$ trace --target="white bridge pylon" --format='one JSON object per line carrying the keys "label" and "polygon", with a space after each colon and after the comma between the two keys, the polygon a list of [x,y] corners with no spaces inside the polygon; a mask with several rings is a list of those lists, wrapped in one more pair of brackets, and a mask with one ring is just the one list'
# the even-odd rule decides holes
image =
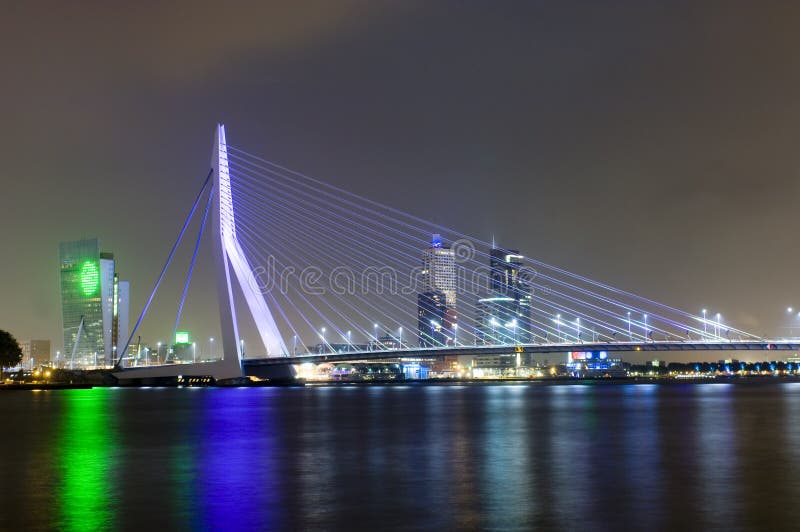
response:
{"label": "white bridge pylon", "polygon": [[238,331],[237,317],[232,279],[237,281],[265,348],[267,356],[286,356],[287,349],[271,312],[264,299],[250,265],[237,238],[225,130],[224,124],[217,124],[211,163],[213,184],[217,192],[214,197],[212,232],[221,325],[222,343],[224,358],[236,360],[238,365],[243,356],[242,347]]}
{"label": "white bridge pylon", "polygon": [[[243,347],[238,330],[234,286],[238,284],[265,348],[267,357],[287,356],[288,352],[272,314],[265,301],[249,263],[237,238],[224,124],[217,124],[211,160],[211,189],[209,193],[213,195],[212,220],[212,241],[220,317],[223,360],[203,363],[173,364],[145,367],[121,368],[113,373],[120,381],[181,376],[203,376],[210,375],[217,379],[233,379],[245,376],[242,367]],[[149,300],[129,340],[129,344],[149,305]],[[150,299],[154,296],[163,275],[163,270]],[[174,248],[165,266],[165,271],[174,252]],[[121,361],[127,349],[127,344],[120,356]],[[179,244],[183,231],[175,245]],[[185,224],[191,220],[191,213]]]}

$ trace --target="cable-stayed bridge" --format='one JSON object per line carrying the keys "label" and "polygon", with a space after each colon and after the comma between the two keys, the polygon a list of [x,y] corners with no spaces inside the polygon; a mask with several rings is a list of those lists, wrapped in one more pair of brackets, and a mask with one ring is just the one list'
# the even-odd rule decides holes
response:
{"label": "cable-stayed bridge", "polygon": [[[516,353],[531,354],[589,350],[636,351],[795,350],[799,346],[791,342],[764,339],[731,325],[717,312],[690,313],[531,258],[520,252],[481,240],[358,195],[227,144],[225,127],[217,126],[210,169],[126,345],[119,352],[116,375],[122,379],[182,375],[211,375],[219,379],[242,377],[242,361],[248,352],[250,365],[279,366],[308,362]],[[137,368],[127,354],[194,216],[202,216],[173,331],[178,330],[204,230],[211,231],[221,329],[222,361]],[[260,346],[246,345],[239,334],[239,317],[245,314],[255,323]],[[456,198],[443,198],[443,209]]]}

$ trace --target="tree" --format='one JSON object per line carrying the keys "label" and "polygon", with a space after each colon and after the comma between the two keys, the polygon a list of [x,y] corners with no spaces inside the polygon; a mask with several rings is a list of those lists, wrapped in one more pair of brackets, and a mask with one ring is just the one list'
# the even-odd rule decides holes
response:
{"label": "tree", "polygon": [[0,376],[2,376],[2,368],[15,366],[22,360],[22,350],[15,338],[11,334],[4,330],[0,330]]}

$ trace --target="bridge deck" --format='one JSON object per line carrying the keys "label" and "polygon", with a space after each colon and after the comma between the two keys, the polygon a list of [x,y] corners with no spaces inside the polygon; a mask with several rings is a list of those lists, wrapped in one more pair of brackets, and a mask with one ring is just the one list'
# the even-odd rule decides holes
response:
{"label": "bridge deck", "polygon": [[514,353],[530,354],[563,353],[574,351],[593,351],[626,352],[653,351],[659,352],[680,351],[800,351],[800,342],[778,341],[766,341],[674,342],[648,342],[644,343],[630,342],[562,344],[527,344],[492,346],[465,346],[434,348],[417,348],[348,352],[244,359],[245,365],[273,365],[351,361],[356,360],[374,360],[404,358],[435,358],[465,355],[496,355]]}

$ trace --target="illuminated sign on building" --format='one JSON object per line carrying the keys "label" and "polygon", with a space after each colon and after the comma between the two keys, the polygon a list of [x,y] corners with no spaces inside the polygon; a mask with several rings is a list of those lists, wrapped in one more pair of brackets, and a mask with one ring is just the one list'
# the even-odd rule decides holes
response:
{"label": "illuminated sign on building", "polygon": [[86,261],[81,265],[80,276],[80,283],[84,296],[92,296],[97,292],[100,279],[99,270],[97,264],[93,261]]}
{"label": "illuminated sign on building", "polygon": [[574,351],[570,352],[570,356],[571,360],[575,361],[582,360],[595,360],[593,359],[603,360],[607,359],[608,355],[607,351]]}

